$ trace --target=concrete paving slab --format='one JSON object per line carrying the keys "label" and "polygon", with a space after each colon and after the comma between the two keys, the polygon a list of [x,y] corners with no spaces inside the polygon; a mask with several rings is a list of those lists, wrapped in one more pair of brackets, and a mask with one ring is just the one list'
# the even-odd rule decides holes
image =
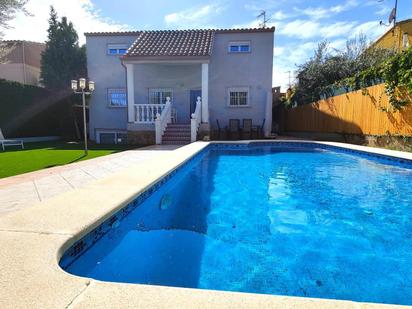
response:
{"label": "concrete paving slab", "polygon": [[205,290],[144,285],[132,284],[116,284],[104,282],[93,281],[86,291],[79,296],[73,304],[73,308],[103,308],[113,303],[114,298],[116,300],[115,305],[118,308],[165,308],[163,309],[175,308],[187,309],[230,308],[236,309],[243,308],[270,308],[277,309],[294,308],[317,309],[333,309],[337,308],[346,309],[352,309],[359,308],[357,303],[346,301],[338,301],[321,299],[290,297],[282,297],[269,295]]}
{"label": "concrete paving slab", "polygon": [[79,188],[96,179],[79,168],[75,168],[76,169],[61,172],[60,175],[74,188]]}
{"label": "concrete paving slab", "polygon": [[41,201],[52,197],[64,192],[71,190],[73,188],[61,175],[57,174],[46,177],[40,178],[34,181],[38,193]]}
{"label": "concrete paving slab", "polygon": [[70,236],[66,235],[50,235],[30,233],[24,233],[6,232],[2,231],[0,234],[0,266],[1,270],[0,277],[0,308],[4,309],[27,308],[66,308],[88,285],[91,279],[70,276],[57,266],[57,253],[62,243],[66,241]]}
{"label": "concrete paving slab", "polygon": [[9,212],[24,208],[41,201],[35,185],[33,181],[28,181],[5,187],[0,187],[0,215]]}

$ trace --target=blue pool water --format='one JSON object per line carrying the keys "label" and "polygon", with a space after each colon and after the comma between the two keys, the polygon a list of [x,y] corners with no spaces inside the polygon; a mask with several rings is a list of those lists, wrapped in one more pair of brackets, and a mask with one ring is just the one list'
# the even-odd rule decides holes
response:
{"label": "blue pool water", "polygon": [[211,147],[182,169],[119,222],[113,222],[112,227],[105,235],[66,267],[67,272],[100,280],[282,295],[341,299],[359,301],[404,304],[412,305],[412,166],[330,149],[322,149],[315,145],[255,146],[219,149]]}

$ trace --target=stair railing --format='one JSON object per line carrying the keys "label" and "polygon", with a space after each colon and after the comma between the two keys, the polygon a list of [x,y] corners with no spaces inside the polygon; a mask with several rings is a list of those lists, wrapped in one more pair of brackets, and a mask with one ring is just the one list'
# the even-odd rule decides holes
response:
{"label": "stair railing", "polygon": [[195,142],[197,139],[197,135],[198,131],[201,121],[201,97],[199,96],[198,95],[196,103],[196,107],[194,113],[192,113],[191,118],[191,142]]}
{"label": "stair railing", "polygon": [[155,127],[155,134],[156,144],[161,144],[162,142],[162,137],[167,126],[171,121],[171,116],[172,104],[169,97],[166,98],[166,103],[164,108],[161,112],[161,114],[159,113],[156,114]]}

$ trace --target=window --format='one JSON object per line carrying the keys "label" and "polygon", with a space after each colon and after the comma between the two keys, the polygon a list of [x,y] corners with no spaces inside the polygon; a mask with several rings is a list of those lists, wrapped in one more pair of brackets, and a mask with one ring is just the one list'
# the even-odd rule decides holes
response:
{"label": "window", "polygon": [[107,51],[108,55],[123,55],[126,53],[128,46],[124,44],[109,44],[107,47]]}
{"label": "window", "polygon": [[127,107],[126,90],[125,88],[109,88],[108,91],[108,102],[109,106],[116,107]]}
{"label": "window", "polygon": [[230,53],[249,53],[250,51],[250,42],[230,42],[229,45],[228,49]]}
{"label": "window", "polygon": [[405,48],[409,47],[409,40],[408,33],[403,33],[402,43],[402,47]]}
{"label": "window", "polygon": [[236,88],[229,88],[228,92],[229,100],[229,106],[235,107],[238,106],[249,106],[249,91],[248,87],[240,87]]}
{"label": "window", "polygon": [[171,101],[173,100],[173,92],[171,88],[150,88],[149,91],[149,104],[162,104],[166,103],[166,98],[169,97],[170,97]]}
{"label": "window", "polygon": [[106,132],[104,131],[100,131],[102,132],[98,132],[98,138],[97,142],[101,144],[127,144],[127,134],[123,132],[118,132],[110,131]]}

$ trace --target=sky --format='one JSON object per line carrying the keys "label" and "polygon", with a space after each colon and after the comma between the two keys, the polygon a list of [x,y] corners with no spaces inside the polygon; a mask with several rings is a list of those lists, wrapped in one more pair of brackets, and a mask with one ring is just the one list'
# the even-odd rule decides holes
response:
{"label": "sky", "polygon": [[[12,28],[4,30],[5,39],[17,39],[44,42],[47,37],[47,22],[50,4],[54,6],[59,16],[67,16],[79,34],[80,44],[85,42],[84,32],[104,31],[218,28],[234,28],[259,27],[257,16],[261,10],[266,10],[267,17],[271,19],[266,25],[276,27],[275,34],[273,82],[274,86],[280,85],[284,91],[289,83],[289,70],[292,77],[298,66],[310,58],[319,42],[326,39],[330,42],[331,48],[342,49],[347,39],[362,33],[373,41],[389,29],[378,24],[381,19],[387,23],[388,16],[396,0],[189,0],[124,0],[120,1],[98,0],[29,0],[26,8],[32,15],[19,14],[10,24]],[[398,20],[412,18],[412,0],[398,0]]]}

